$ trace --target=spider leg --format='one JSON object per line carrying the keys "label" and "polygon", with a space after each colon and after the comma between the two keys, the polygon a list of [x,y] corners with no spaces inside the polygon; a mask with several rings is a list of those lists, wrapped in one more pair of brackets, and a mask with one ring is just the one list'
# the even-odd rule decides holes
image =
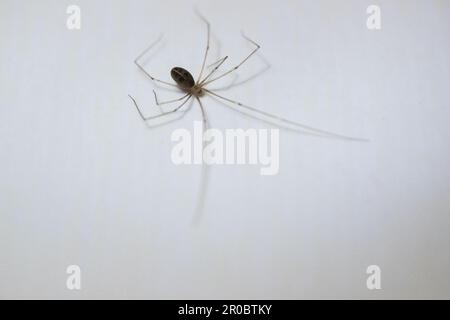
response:
{"label": "spider leg", "polygon": [[196,13],[199,17],[207,26],[207,43],[206,47],[203,61],[201,69],[199,76],[197,80],[197,84],[199,82],[201,78],[202,78],[206,63],[209,50],[210,50],[210,25],[209,21],[205,18],[196,10]]}
{"label": "spider leg", "polygon": [[263,57],[262,56],[258,56],[259,59],[264,63],[264,67],[260,69],[260,70],[249,77],[246,78],[240,81],[237,81],[239,77],[239,74],[237,73],[232,74],[233,78],[228,85],[222,87],[214,88],[210,88],[209,90],[216,92],[224,91],[234,87],[236,87],[251,81],[259,77],[271,68],[271,66],[267,60]]}
{"label": "spider leg", "polygon": [[168,112],[165,112],[156,116],[146,117],[144,116],[137,103],[135,99],[130,95],[129,96],[130,98],[133,102],[137,110],[143,121],[148,121],[164,117],[168,115],[170,115],[177,112],[178,111],[189,101],[192,95],[188,95],[186,100],[180,105],[174,109]]}
{"label": "spider leg", "polygon": [[220,62],[202,81],[198,84],[201,86],[202,86],[206,80],[212,76],[220,67],[228,58],[228,56],[227,56],[218,61],[219,62]]}
{"label": "spider leg", "polygon": [[232,69],[213,79],[208,81],[205,83],[202,84],[207,85],[226,76],[227,75],[237,70],[261,48],[258,44],[246,36],[242,33],[242,35],[243,37],[257,47],[246,57],[246,58],[233,68]]}
{"label": "spider leg", "polygon": [[[351,137],[343,135],[320,129],[316,128],[297,122],[292,121],[269,113],[259,110],[255,108],[230,99],[217,94],[207,89],[202,89],[206,92],[220,99],[224,100],[240,107],[244,109],[249,110],[267,118],[274,120],[280,121],[282,123],[293,126],[300,129],[306,130],[310,132],[324,136],[333,137],[345,140],[365,142],[369,140],[359,138]],[[237,111],[241,112],[238,108],[233,108]],[[261,120],[265,120],[257,117],[255,117]]]}
{"label": "spider leg", "polygon": [[172,100],[165,101],[161,102],[159,101],[155,90],[153,90],[156,105],[159,106],[165,105],[180,101],[184,99],[191,94],[189,94],[189,93],[185,95],[180,98]]}
{"label": "spider leg", "polygon": [[153,81],[167,85],[175,87],[177,87],[177,85],[158,79],[151,75],[139,62],[140,59],[157,43],[161,40],[162,36],[160,36],[157,40],[144,50],[134,61],[134,62],[139,69]]}
{"label": "spider leg", "polygon": [[199,103],[201,110],[202,114],[203,126],[203,132],[205,132],[209,127],[209,123],[202,103],[199,97],[196,97],[196,98]]}
{"label": "spider leg", "polygon": [[223,58],[219,59],[219,60],[215,62],[210,64],[207,66],[205,67],[209,68],[217,64],[223,60],[225,59]]}

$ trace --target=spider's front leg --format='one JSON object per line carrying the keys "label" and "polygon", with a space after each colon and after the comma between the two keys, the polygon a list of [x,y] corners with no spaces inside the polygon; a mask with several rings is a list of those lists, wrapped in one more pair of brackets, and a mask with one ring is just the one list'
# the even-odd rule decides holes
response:
{"label": "spider's front leg", "polygon": [[248,60],[262,47],[254,41],[249,38],[243,33],[242,32],[242,36],[248,41],[253,44],[256,48],[243,60],[240,63],[230,70],[217,77],[202,84],[207,85],[228,75],[229,74],[230,74],[237,70]]}
{"label": "spider's front leg", "polygon": [[202,77],[205,67],[208,55],[210,48],[210,29],[211,29],[209,21],[204,17],[196,10],[196,13],[202,21],[206,24],[207,28],[207,42],[203,60],[201,70],[198,77],[197,82],[198,83]]}
{"label": "spider's front leg", "polygon": [[139,60],[161,40],[162,36],[161,34],[158,39],[143,51],[134,61],[135,65],[148,77],[153,81],[166,85],[174,87],[178,87],[175,84],[156,78],[147,71],[139,62]]}

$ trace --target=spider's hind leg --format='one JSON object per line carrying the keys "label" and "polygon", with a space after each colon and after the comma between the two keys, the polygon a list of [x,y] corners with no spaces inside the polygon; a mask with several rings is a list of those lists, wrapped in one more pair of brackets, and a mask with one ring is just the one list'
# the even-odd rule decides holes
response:
{"label": "spider's hind leg", "polygon": [[154,116],[146,117],[142,112],[135,99],[130,95],[129,96],[130,98],[133,102],[137,110],[143,121],[147,122],[148,121],[166,117],[175,113],[181,109],[190,99],[193,96],[190,94],[184,97],[185,101],[174,109],[170,111],[161,113],[161,114]]}
{"label": "spider's hind leg", "polygon": [[[249,116],[269,123],[276,124],[272,121],[277,121],[281,123],[290,127],[290,129],[295,128],[299,131],[300,130],[306,133],[324,137],[328,137],[351,141],[368,142],[368,140],[366,139],[352,137],[339,134],[317,128],[304,124],[280,117],[258,109],[244,104],[240,102],[227,98],[207,89],[204,89],[206,93],[228,102],[235,105],[240,108],[233,107],[234,110],[240,112]],[[239,110],[239,108],[250,111],[259,116],[252,115],[249,113]],[[267,120],[270,119],[271,121]]]}

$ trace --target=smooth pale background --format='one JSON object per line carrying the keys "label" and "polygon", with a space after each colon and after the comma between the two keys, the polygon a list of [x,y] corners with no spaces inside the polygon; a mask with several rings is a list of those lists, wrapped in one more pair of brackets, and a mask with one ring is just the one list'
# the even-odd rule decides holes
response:
{"label": "smooth pale background", "polygon": [[[229,67],[237,63],[252,49],[240,36],[241,29],[262,45],[261,54],[242,67],[238,83],[264,69],[266,59],[272,68],[243,84],[221,94],[306,124],[372,140],[368,143],[355,143],[280,131],[280,175],[262,178],[256,166],[213,166],[210,171],[201,223],[192,223],[199,197],[201,168],[197,166],[174,166],[170,159],[172,130],[191,127],[201,114],[196,103],[183,120],[153,130],[146,129],[126,94],[133,94],[149,114],[157,114],[152,95],[153,84],[133,65],[133,59],[163,32],[165,36],[160,47],[144,59],[146,67],[162,78],[169,79],[169,69],[177,64],[198,73],[205,44],[205,29],[189,1],[31,1],[0,1],[0,298],[151,298],[297,299],[302,298],[450,298],[449,256],[450,170],[449,165],[450,5],[448,1],[376,1],[382,7],[382,31],[368,31],[366,9],[373,1],[200,1],[196,4],[213,25],[211,61],[219,55],[230,55]],[[267,124],[242,116],[210,98],[203,99],[213,128],[271,128]],[[76,292],[66,289],[66,268],[73,263],[82,267],[82,291]],[[66,27],[66,7],[74,3],[82,8],[82,31],[69,31]],[[382,268],[382,291],[369,291],[366,287],[366,268],[374,263]],[[161,99],[178,97],[178,93],[158,89]]]}

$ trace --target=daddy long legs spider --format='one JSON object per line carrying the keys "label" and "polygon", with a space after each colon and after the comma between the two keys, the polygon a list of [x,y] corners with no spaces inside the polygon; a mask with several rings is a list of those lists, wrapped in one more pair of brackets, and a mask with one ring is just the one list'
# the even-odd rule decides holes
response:
{"label": "daddy long legs spider", "polygon": [[240,63],[216,77],[213,76],[229,57],[227,56],[210,65],[215,67],[203,77],[210,48],[210,23],[201,14],[197,13],[200,18],[207,26],[207,43],[200,72],[196,81],[189,71],[180,67],[174,67],[171,71],[171,76],[176,84],[156,78],[151,74],[139,63],[139,59],[150,49],[148,48],[140,55],[134,61],[138,68],[142,71],[153,81],[157,83],[177,88],[185,94],[182,97],[167,101],[159,102],[156,92],[153,90],[156,105],[160,106],[180,102],[178,106],[167,112],[162,112],[160,115],[145,117],[135,98],[129,95],[143,121],[147,122],[169,116],[179,111],[191,98],[195,98],[198,102],[201,109],[204,129],[207,125],[207,119],[206,112],[201,100],[203,96],[208,95],[233,105],[234,110],[240,112],[267,122],[281,124],[287,126],[291,129],[298,130],[315,135],[355,141],[367,141],[367,140],[343,135],[320,129],[275,115],[220,95],[212,90],[207,88],[208,85],[217,81],[233,73],[238,69],[253,56],[254,56],[261,47],[254,41],[243,34],[241,35],[255,47]]}

